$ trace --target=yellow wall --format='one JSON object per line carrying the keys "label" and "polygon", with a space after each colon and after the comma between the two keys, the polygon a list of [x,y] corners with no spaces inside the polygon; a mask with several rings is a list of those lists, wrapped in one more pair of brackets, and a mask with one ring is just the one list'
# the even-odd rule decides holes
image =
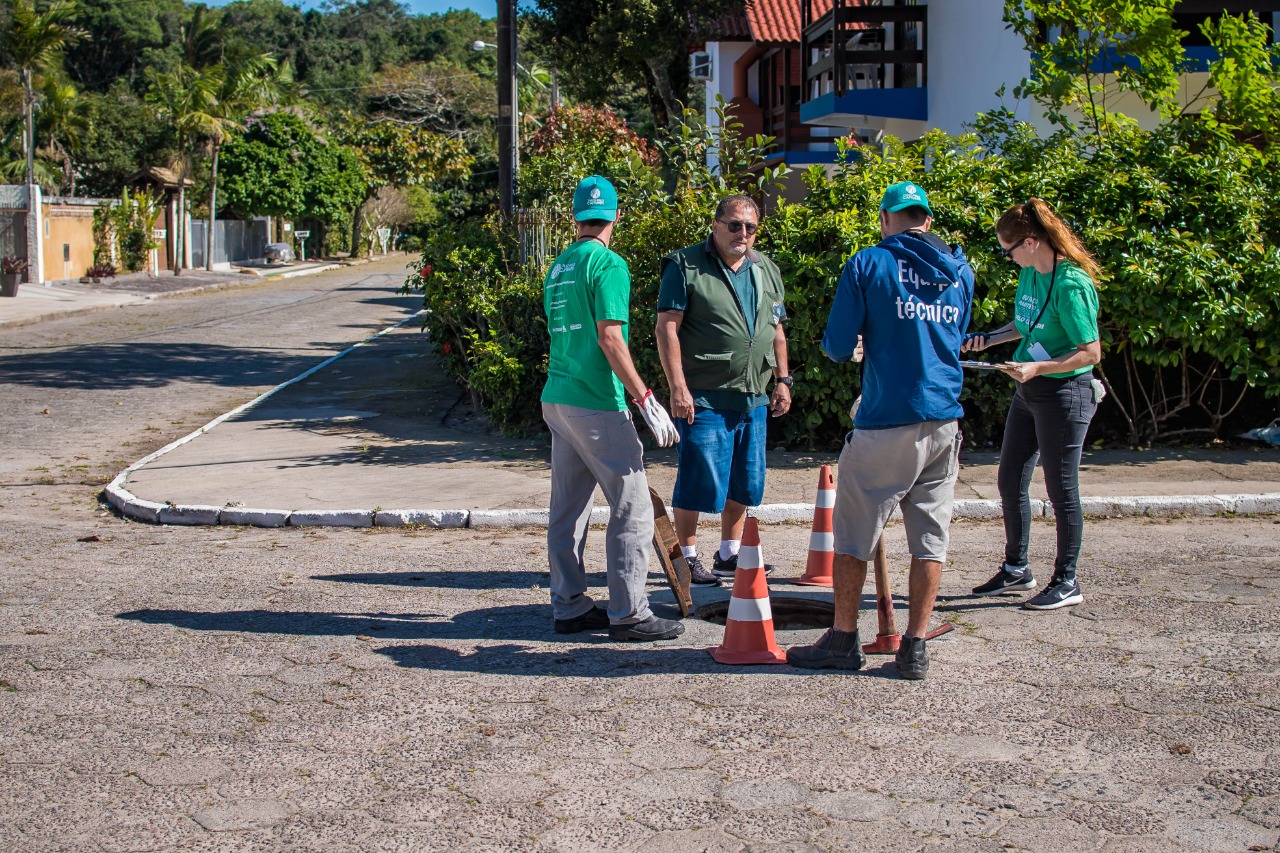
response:
{"label": "yellow wall", "polygon": [[44,230],[43,262],[45,280],[78,279],[84,275],[93,262],[94,241],[93,232],[93,207],[77,206],[44,205],[42,226]]}

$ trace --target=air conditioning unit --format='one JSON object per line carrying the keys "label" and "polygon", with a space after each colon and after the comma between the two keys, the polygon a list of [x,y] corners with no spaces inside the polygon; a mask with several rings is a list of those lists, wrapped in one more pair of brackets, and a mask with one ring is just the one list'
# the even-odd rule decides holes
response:
{"label": "air conditioning unit", "polygon": [[691,54],[690,59],[690,75],[692,80],[699,81],[713,81],[713,63],[711,55],[705,51],[698,51]]}

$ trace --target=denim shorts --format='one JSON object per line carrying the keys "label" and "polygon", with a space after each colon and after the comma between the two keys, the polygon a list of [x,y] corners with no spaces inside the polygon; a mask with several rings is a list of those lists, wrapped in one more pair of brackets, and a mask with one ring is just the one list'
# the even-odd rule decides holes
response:
{"label": "denim shorts", "polygon": [[696,408],[692,425],[682,418],[675,421],[680,436],[677,473],[672,504],[674,508],[705,513],[723,512],[726,499],[748,506],[759,506],[764,496],[768,405],[761,405],[747,412],[717,409]]}

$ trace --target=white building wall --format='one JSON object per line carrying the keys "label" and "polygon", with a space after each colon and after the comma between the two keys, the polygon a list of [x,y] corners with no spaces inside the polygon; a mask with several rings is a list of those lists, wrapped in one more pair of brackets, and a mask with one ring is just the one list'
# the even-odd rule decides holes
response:
{"label": "white building wall", "polygon": [[[712,79],[705,82],[707,124],[713,129],[719,126],[718,118],[713,111],[718,95],[727,102],[733,99],[733,72],[735,63],[753,46],[748,42],[707,42],[705,49],[711,57]],[[713,149],[707,153],[707,164],[710,169],[718,168],[718,156]]]}
{"label": "white building wall", "polygon": [[[1030,59],[1021,38],[1006,28],[1003,20],[1004,0],[966,0],[962,2],[929,2],[927,28],[928,58],[927,73],[929,125],[953,134],[961,133],[981,113],[1003,106],[1013,109],[1018,118],[1035,124],[1043,131],[1049,127],[1038,106],[1029,101],[1018,102],[1013,95],[1013,88],[1030,73]],[[1003,100],[994,93],[1002,86],[1006,87]]]}

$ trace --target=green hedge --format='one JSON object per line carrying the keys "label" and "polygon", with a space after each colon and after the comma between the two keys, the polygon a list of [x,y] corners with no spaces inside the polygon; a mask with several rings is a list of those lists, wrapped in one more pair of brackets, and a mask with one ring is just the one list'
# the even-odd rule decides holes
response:
{"label": "green hedge", "polygon": [[[1078,229],[1108,274],[1099,284],[1104,338],[1103,374],[1114,392],[1100,411],[1090,439],[1140,444],[1191,436],[1210,437],[1275,418],[1280,381],[1280,205],[1280,157],[1274,147],[1260,149],[1196,118],[1179,118],[1149,133],[1121,121],[1103,137],[1062,132],[1044,139],[1005,112],[980,117],[975,133],[955,138],[935,130],[910,147],[890,139],[882,151],[851,151],[832,175],[812,166],[803,176],[810,193],[802,204],[778,203],[764,219],[758,246],[778,262],[788,286],[788,338],[795,383],[793,412],[770,425],[775,442],[795,449],[831,448],[847,428],[847,410],[859,387],[856,368],[827,361],[819,346],[839,273],[848,255],[879,240],[876,208],[885,185],[910,178],[927,189],[937,216],[934,228],[944,239],[964,245],[977,276],[973,328],[991,328],[1009,319],[1017,269],[998,254],[992,227],[1002,211],[1032,195],[1044,198]],[[407,286],[423,291],[434,345],[452,376],[474,393],[496,425],[518,432],[540,428],[538,398],[545,375],[547,340],[541,300],[541,265],[519,265],[515,230],[492,218],[435,235]],[[745,139],[725,146],[717,173],[705,168],[705,153],[719,138],[687,113],[681,131],[661,147],[660,166],[569,137],[526,170],[550,185],[521,188],[526,197],[556,201],[579,176],[555,167],[572,162],[582,173],[597,172],[616,180],[625,211],[613,244],[633,270],[631,347],[642,376],[661,387],[661,372],[653,339],[659,260],[666,252],[705,238],[716,199],[734,189],[763,193],[779,175],[764,168],[765,138]],[[964,431],[971,446],[998,442],[1013,384],[1001,375],[966,376]]]}

